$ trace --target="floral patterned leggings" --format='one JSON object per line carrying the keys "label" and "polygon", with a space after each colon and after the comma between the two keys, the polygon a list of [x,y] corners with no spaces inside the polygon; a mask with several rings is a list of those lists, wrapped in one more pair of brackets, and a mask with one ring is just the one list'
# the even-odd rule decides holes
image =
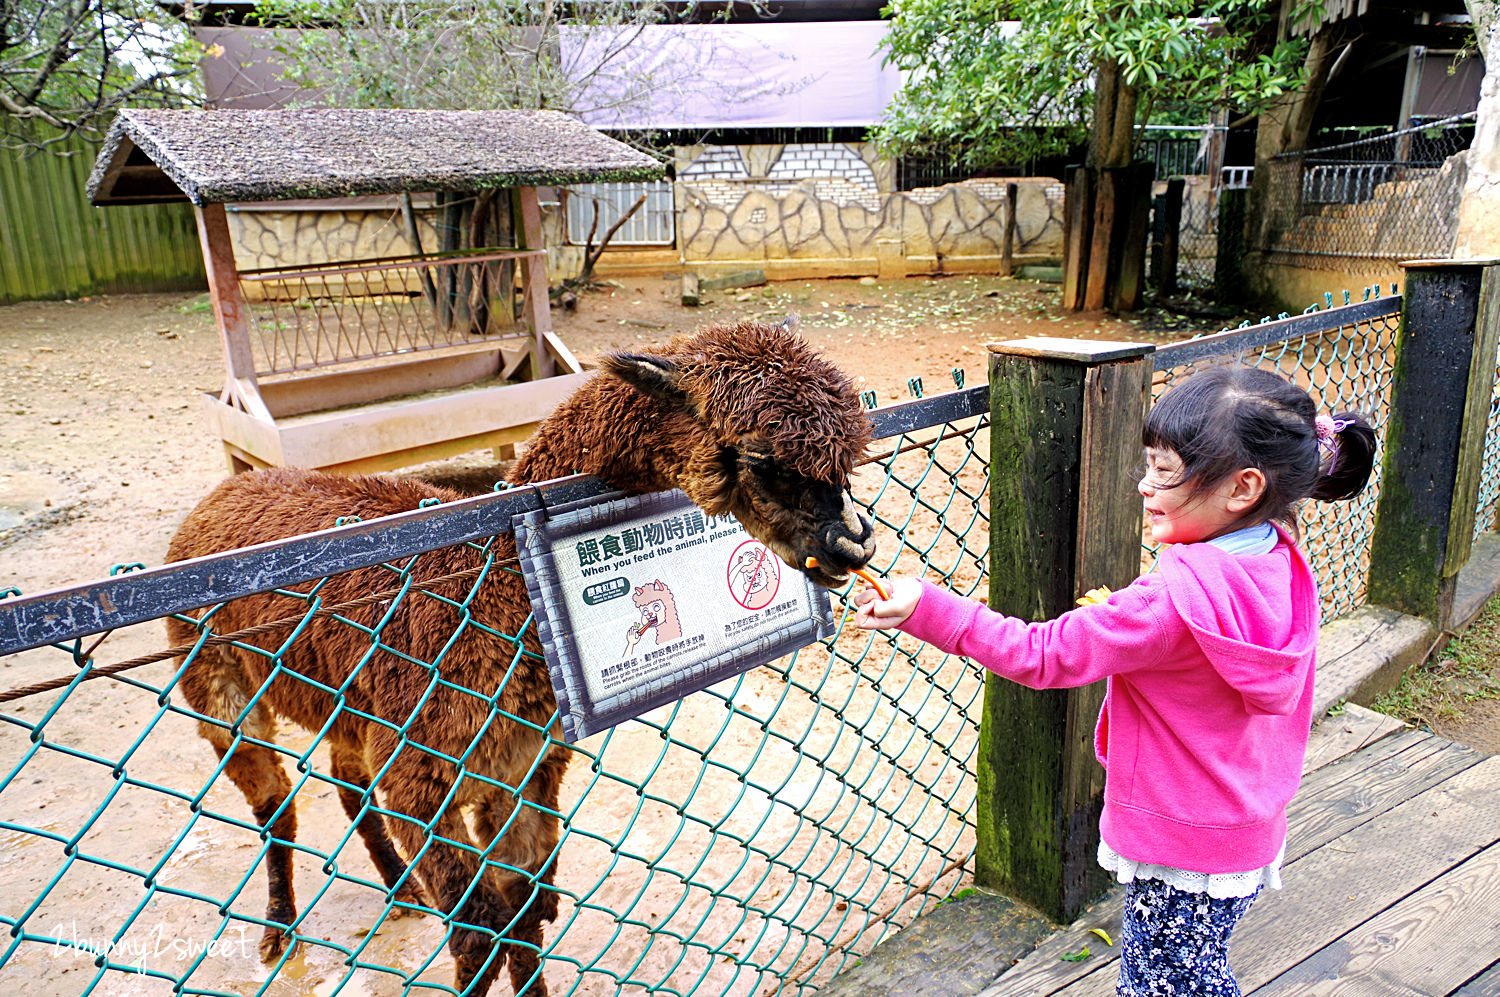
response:
{"label": "floral patterned leggings", "polygon": [[1132,880],[1125,894],[1120,973],[1116,993],[1121,997],[1240,997],[1241,992],[1228,965],[1228,941],[1233,928],[1249,909],[1256,896],[1216,899],[1205,893],[1184,892],[1155,879]]}

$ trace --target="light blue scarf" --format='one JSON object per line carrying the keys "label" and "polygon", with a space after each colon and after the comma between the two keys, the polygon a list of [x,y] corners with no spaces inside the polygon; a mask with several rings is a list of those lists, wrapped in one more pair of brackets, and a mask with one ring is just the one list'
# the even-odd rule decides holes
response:
{"label": "light blue scarf", "polygon": [[1231,554],[1263,554],[1268,553],[1275,548],[1279,538],[1271,523],[1267,521],[1217,537],[1207,542],[1220,548]]}

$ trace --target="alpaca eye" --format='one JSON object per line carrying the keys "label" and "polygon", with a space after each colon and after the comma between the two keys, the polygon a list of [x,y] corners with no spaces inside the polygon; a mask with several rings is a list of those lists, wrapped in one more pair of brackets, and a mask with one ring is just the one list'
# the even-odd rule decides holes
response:
{"label": "alpaca eye", "polygon": [[772,456],[751,455],[748,460],[751,470],[764,481],[769,483],[784,484],[795,480],[796,474]]}

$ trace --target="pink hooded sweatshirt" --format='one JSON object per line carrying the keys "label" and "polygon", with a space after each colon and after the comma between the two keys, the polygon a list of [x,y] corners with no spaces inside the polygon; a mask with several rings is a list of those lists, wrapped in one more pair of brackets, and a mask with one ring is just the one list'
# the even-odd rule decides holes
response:
{"label": "pink hooded sweatshirt", "polygon": [[918,608],[899,628],[944,650],[969,657],[997,674],[1032,688],[1071,688],[1108,678],[1106,699],[1095,731],[1096,754],[1107,771],[1100,833],[1115,852],[1136,861],[1213,874],[1254,870],[1273,862],[1286,836],[1286,807],[1298,787],[1310,728],[1319,607],[1316,581],[1301,551],[1283,531],[1275,548],[1261,555],[1231,554],[1206,542],[1166,547],[1155,570],[1110,596],[1106,603],[1083,606],[1044,623],[1026,624],[924,582]]}

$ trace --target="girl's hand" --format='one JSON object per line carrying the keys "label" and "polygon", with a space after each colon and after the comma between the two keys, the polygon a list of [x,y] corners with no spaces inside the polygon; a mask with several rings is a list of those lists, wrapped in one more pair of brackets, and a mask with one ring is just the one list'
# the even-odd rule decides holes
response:
{"label": "girl's hand", "polygon": [[892,580],[890,586],[891,596],[883,601],[871,587],[862,587],[853,600],[857,610],[854,619],[855,625],[863,629],[879,629],[896,627],[907,620],[916,608],[922,593],[921,583],[915,578],[901,578]]}

